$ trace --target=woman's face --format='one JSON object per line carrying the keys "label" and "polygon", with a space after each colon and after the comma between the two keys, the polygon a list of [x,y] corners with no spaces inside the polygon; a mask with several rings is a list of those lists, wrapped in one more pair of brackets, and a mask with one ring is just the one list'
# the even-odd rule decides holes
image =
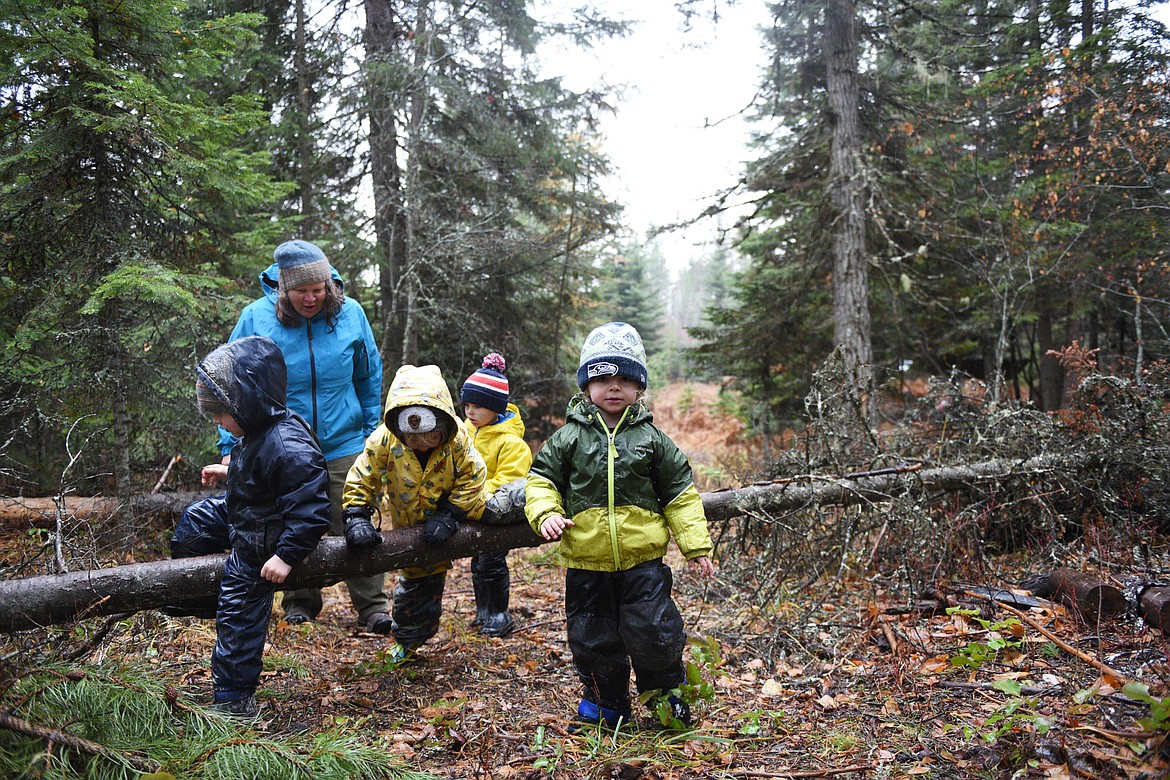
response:
{"label": "woman's face", "polygon": [[289,301],[297,313],[306,318],[311,318],[321,311],[325,301],[327,282],[323,281],[288,289],[286,293]]}

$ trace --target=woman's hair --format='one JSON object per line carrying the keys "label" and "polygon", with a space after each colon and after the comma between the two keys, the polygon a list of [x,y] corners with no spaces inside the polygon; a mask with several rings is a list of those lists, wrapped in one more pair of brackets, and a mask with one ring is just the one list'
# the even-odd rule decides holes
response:
{"label": "woman's hair", "polygon": [[[341,310],[344,300],[344,295],[340,283],[334,279],[326,280],[324,304],[322,306],[322,311],[325,315],[327,326],[332,327],[335,323],[336,317]],[[276,308],[276,317],[281,324],[287,327],[298,327],[302,319],[289,300],[287,291],[282,291],[277,295]]]}

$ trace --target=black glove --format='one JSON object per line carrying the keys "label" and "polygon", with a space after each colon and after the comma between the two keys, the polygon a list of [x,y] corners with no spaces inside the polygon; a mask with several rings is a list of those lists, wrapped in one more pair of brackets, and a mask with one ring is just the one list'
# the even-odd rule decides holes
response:
{"label": "black glove", "polygon": [[438,547],[444,544],[457,529],[459,520],[464,516],[463,512],[457,509],[449,503],[444,501],[438,507],[425,521],[424,538],[428,546]]}
{"label": "black glove", "polygon": [[345,534],[347,547],[360,551],[371,549],[382,542],[382,536],[374,528],[371,521],[373,513],[372,507],[366,506],[355,506],[344,509],[343,515],[345,522]]}

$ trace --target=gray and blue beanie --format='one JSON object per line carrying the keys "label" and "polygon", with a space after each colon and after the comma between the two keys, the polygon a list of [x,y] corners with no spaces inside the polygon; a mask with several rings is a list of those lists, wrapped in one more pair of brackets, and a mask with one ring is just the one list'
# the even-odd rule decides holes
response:
{"label": "gray and blue beanie", "polygon": [[273,253],[278,267],[278,290],[283,291],[327,281],[331,278],[331,266],[323,251],[315,245],[304,240],[294,239],[280,244]]}
{"label": "gray and blue beanie", "polygon": [[621,322],[609,322],[594,329],[586,339],[581,351],[577,380],[579,388],[584,390],[591,380],[616,375],[628,378],[638,383],[643,391],[648,387],[648,370],[645,350],[640,336],[634,326]]}

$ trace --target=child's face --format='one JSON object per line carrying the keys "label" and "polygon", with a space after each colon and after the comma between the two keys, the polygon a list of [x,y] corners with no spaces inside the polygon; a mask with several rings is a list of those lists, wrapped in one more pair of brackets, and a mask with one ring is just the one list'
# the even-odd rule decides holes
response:
{"label": "child's face", "polygon": [[426,453],[440,446],[443,442],[443,432],[437,429],[426,433],[406,433],[402,434],[402,440],[405,445],[417,453]]}
{"label": "child's face", "polygon": [[588,395],[591,401],[600,408],[602,412],[615,418],[621,414],[625,409],[637,401],[641,386],[635,381],[618,375],[607,377],[602,377],[591,380],[587,386]]}
{"label": "child's face", "polygon": [[233,416],[225,412],[217,412],[212,415],[213,422],[235,436],[240,437],[244,436],[244,432]]}
{"label": "child's face", "polygon": [[476,428],[491,424],[497,416],[495,412],[485,407],[467,402],[463,404],[466,417]]}

